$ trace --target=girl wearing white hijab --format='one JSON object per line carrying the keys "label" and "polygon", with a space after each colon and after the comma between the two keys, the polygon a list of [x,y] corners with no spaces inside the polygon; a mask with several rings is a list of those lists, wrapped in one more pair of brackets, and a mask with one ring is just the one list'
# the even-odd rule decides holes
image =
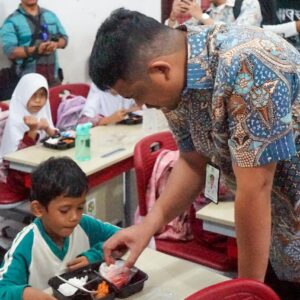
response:
{"label": "girl wearing white hijab", "polygon": [[[46,80],[42,75],[34,73],[23,75],[15,89],[10,102],[8,119],[6,123],[0,148],[0,164],[6,171],[0,180],[7,183],[5,188],[18,192],[20,187],[20,191],[24,191],[24,185],[18,172],[8,169],[3,161],[3,157],[7,154],[36,144],[41,139],[47,135],[53,136],[57,132],[53,125],[48,95],[48,84]],[[1,183],[1,194],[5,196],[3,192],[4,187]],[[2,197],[0,196],[0,201]]]}

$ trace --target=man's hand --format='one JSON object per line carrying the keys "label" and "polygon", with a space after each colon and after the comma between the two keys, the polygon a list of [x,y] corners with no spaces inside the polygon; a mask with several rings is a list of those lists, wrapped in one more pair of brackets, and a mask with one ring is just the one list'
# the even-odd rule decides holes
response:
{"label": "man's hand", "polygon": [[152,236],[150,232],[144,224],[140,224],[138,225],[134,225],[125,229],[120,230],[109,239],[105,243],[103,248],[104,254],[104,259],[108,265],[114,263],[115,258],[119,258],[123,256],[128,250],[130,251],[129,255],[125,263],[126,267],[131,268],[135,263],[139,256],[149,243]]}
{"label": "man's hand", "polygon": [[24,289],[23,296],[23,300],[57,300],[56,298],[41,291],[33,288],[31,287],[27,287]]}
{"label": "man's hand", "polygon": [[84,256],[79,256],[81,257],[78,257],[68,263],[67,264],[68,269],[69,271],[73,271],[82,267],[84,267],[88,265],[89,265],[89,263],[88,259]]}

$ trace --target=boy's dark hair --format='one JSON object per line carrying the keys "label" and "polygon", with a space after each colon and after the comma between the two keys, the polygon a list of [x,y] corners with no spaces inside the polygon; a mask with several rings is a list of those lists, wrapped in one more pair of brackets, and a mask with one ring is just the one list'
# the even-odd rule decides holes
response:
{"label": "boy's dark hair", "polygon": [[93,82],[102,90],[106,90],[112,87],[119,79],[128,80],[144,77],[146,73],[146,64],[150,58],[160,55],[172,53],[176,48],[176,43],[174,43],[174,36],[175,30],[163,25],[154,19],[135,11],[130,11],[122,8],[113,11],[100,27],[97,33],[89,61],[89,74]]}
{"label": "boy's dark hair", "polygon": [[39,201],[44,207],[48,207],[48,204],[55,198],[59,196],[70,197],[79,197],[88,191],[87,177],[77,164],[71,159],[67,157],[62,157],[56,158],[52,157],[39,165],[37,169],[32,173],[31,199]]}

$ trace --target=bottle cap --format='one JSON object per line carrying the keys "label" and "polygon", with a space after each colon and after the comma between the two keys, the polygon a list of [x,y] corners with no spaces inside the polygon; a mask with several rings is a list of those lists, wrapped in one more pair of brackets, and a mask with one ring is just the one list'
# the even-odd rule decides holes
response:
{"label": "bottle cap", "polygon": [[92,127],[92,123],[91,122],[87,122],[89,123],[79,124],[77,125],[76,130],[76,135],[89,135],[90,133],[90,128]]}

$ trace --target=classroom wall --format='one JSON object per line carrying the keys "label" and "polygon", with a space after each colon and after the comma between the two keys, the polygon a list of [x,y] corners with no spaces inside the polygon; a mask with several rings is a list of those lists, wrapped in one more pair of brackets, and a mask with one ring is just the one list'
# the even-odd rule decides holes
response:
{"label": "classroom wall", "polygon": [[[65,82],[88,82],[89,80],[87,69],[87,62],[96,33],[99,26],[110,13],[114,9],[121,7],[139,11],[159,20],[161,15],[161,0],[39,0],[39,5],[55,12],[65,28],[69,36],[69,44],[67,48],[63,50],[59,50],[59,60],[64,72],[65,78]],[[14,11],[20,2],[19,0],[0,0],[0,27],[4,20],[10,13]],[[10,64],[0,48],[0,68]]]}

